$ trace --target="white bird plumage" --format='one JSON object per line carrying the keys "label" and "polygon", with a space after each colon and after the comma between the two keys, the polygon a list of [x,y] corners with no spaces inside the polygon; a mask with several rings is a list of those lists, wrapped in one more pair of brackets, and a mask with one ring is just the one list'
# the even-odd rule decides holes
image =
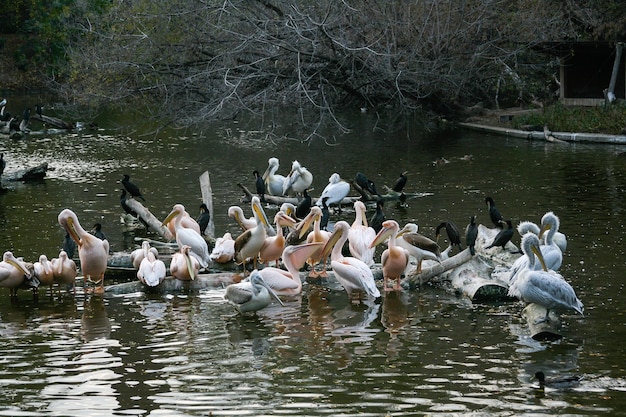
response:
{"label": "white bird plumage", "polygon": [[333,173],[329,178],[329,182],[326,186],[323,191],[316,203],[316,205],[321,207],[323,199],[327,197],[326,203],[329,207],[333,204],[340,204],[343,199],[349,194],[350,190],[350,184],[342,179],[338,173]]}
{"label": "white bird plumage", "polygon": [[150,249],[149,243],[145,246],[146,241],[143,242],[142,247],[144,255],[136,274],[137,278],[144,284],[150,287],[158,286],[166,277],[166,267],[163,261],[157,259],[155,253]]}
{"label": "white bird plumage", "polygon": [[278,296],[264,280],[259,271],[255,269],[247,280],[235,284],[231,284],[226,287],[224,298],[241,313],[254,312],[267,307],[271,302],[272,298],[276,300],[281,306],[284,305]]}
{"label": "white bird plumage", "polygon": [[[522,249],[529,260],[528,267],[519,272],[516,279],[510,286],[508,292],[509,296],[515,297],[527,303],[534,303],[544,307],[546,311],[545,317],[537,322],[549,321],[549,314],[551,310],[558,311],[574,310],[582,315],[584,310],[582,302],[578,299],[572,286],[564,280],[562,276],[553,270],[546,270],[545,263],[540,248],[538,237],[532,233],[526,233],[522,239]],[[535,269],[536,258],[543,269]]]}
{"label": "white bird plumage", "polygon": [[271,267],[264,268],[259,271],[266,283],[279,295],[295,295],[300,294],[302,287],[302,282],[300,277],[299,270],[304,264],[308,258],[321,249],[324,244],[319,242],[307,243],[299,245],[285,247],[282,256],[283,262],[287,270]]}
{"label": "white bird plumage", "polygon": [[197,259],[201,268],[206,268],[209,264],[210,260],[207,242],[196,230],[184,226],[182,219],[185,212],[185,207],[181,204],[176,204],[163,222],[163,227],[174,218],[174,222],[176,231],[176,239],[179,249],[186,245],[190,247],[189,254]]}
{"label": "white bird plumage", "polygon": [[73,292],[75,292],[75,282],[77,274],[77,268],[75,262],[69,258],[67,253],[63,250],[61,250],[57,258],[53,258],[51,261],[53,269],[54,280],[59,286],[71,284]]}
{"label": "white bird plumage", "polygon": [[54,283],[54,274],[52,264],[48,259],[45,254],[41,254],[38,261],[33,264],[33,269],[35,276],[39,281],[39,285],[48,285],[51,290]]}
{"label": "white bird plumage", "polygon": [[279,196],[283,195],[283,188],[285,180],[285,176],[277,174],[276,173],[279,167],[279,159],[274,157],[268,159],[268,166],[262,177],[265,182],[266,186],[266,192],[271,195],[275,196]]}
{"label": "white bird plumage", "polygon": [[383,273],[384,287],[385,291],[389,290],[387,283],[389,279],[394,280],[393,290],[401,290],[400,282],[402,275],[407,267],[409,259],[409,255],[408,251],[397,244],[397,235],[399,231],[399,224],[394,220],[386,220],[383,224],[383,226],[370,246],[373,247],[384,242],[388,237],[387,248],[383,252],[381,256],[381,261],[383,268]]}
{"label": "white bird plumage", "polygon": [[438,244],[431,239],[418,233],[419,227],[414,223],[407,223],[398,233],[396,237],[396,244],[404,249],[417,260],[417,273],[421,273],[422,264],[423,260],[432,260],[441,263],[441,253]]}
{"label": "white bird plumage", "polygon": [[196,257],[190,255],[190,251],[191,247],[187,245],[183,245],[179,252],[173,253],[170,264],[170,272],[175,278],[183,281],[194,280],[198,274],[200,269],[200,264]]}
{"label": "white bird plumage", "polygon": [[141,247],[132,251],[130,255],[131,261],[133,265],[134,269],[138,270],[140,265],[142,261],[145,257],[146,249],[154,254],[157,259],[158,257],[158,250],[155,248],[150,246],[150,243],[146,240],[144,240]]}
{"label": "white bird plumage", "polygon": [[234,259],[235,251],[234,245],[235,241],[232,237],[231,233],[227,232],[222,236],[216,239],[215,245],[209,257],[214,261],[222,264],[230,262]]}
{"label": "white bird plumage", "polygon": [[95,292],[104,293],[104,276],[106,271],[108,258],[109,244],[107,240],[101,240],[84,230],[80,224],[75,213],[69,209],[63,209],[58,216],[58,223],[67,231],[77,244],[80,263],[80,268],[85,278],[99,285],[94,289]]}
{"label": "white bird plumage", "polygon": [[266,228],[265,217],[262,213],[262,210],[259,197],[254,196],[251,203],[253,212],[256,220],[256,227],[246,230],[235,239],[235,256],[234,258],[237,263],[243,264],[245,274],[245,264],[248,259],[252,258],[255,269],[258,256],[261,249],[265,243],[266,235]]}
{"label": "white bird plumage", "polygon": [[348,223],[344,221],[338,221],[335,225],[333,232],[322,251],[322,257],[326,257],[329,252],[331,252],[331,268],[334,273],[336,278],[346,291],[350,300],[354,302],[354,297],[361,292],[369,297],[376,298],[380,297],[380,292],[377,287],[370,267],[360,260],[354,257],[344,257],[342,254],[342,248],[347,240],[350,227]]}
{"label": "white bird plumage", "polygon": [[354,203],[355,215],[355,219],[350,228],[348,234],[349,251],[355,258],[359,259],[369,266],[374,265],[374,260],[375,248],[371,248],[370,245],[376,236],[376,232],[373,228],[368,226],[366,215],[366,209],[365,204],[361,201],[357,201]]}
{"label": "white bird plumage", "polygon": [[286,178],[283,184],[283,188],[282,193],[286,196],[290,191],[296,194],[301,194],[302,192],[310,187],[313,181],[313,176],[311,172],[306,168],[302,166],[296,159],[292,163],[292,168],[290,172]]}
{"label": "white bird plumage", "polygon": [[24,281],[26,276],[30,276],[30,272],[26,267],[23,262],[19,261],[10,251],[6,251],[3,255],[2,261],[0,263],[0,287],[10,288],[10,296],[15,297],[17,294],[17,290]]}

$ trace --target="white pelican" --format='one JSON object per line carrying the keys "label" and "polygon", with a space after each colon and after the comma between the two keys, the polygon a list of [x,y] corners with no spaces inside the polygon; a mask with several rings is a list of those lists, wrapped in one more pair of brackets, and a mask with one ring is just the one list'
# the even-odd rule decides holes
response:
{"label": "white pelican", "polygon": [[322,256],[326,256],[331,249],[331,267],[337,279],[344,288],[347,293],[350,300],[355,302],[355,297],[362,293],[369,297],[376,298],[380,297],[380,292],[376,286],[372,272],[369,266],[359,259],[354,257],[344,257],[342,254],[342,249],[348,237],[350,227],[346,221],[338,221],[336,224],[332,234],[322,251]]}
{"label": "white pelican", "polygon": [[[539,236],[541,229],[537,224],[530,221],[522,221],[518,224],[517,228],[519,235],[522,236],[527,232],[531,232]],[[553,234],[553,242],[558,246],[562,253],[564,253],[567,247],[567,239],[566,235],[559,231]],[[544,244],[546,238],[544,236]]]}
{"label": "white pelican", "polygon": [[190,247],[190,255],[196,258],[199,262],[201,268],[206,268],[210,261],[207,242],[205,240],[196,230],[185,227],[182,221],[185,210],[184,206],[180,204],[176,204],[161,225],[166,225],[170,220],[175,219],[176,239],[179,249],[186,245]]}
{"label": "white pelican", "polygon": [[401,277],[407,267],[409,259],[409,254],[407,250],[397,245],[397,235],[399,231],[399,226],[397,222],[393,220],[388,220],[383,223],[383,227],[371,244],[372,248],[388,239],[388,248],[383,251],[381,258],[381,262],[383,266],[384,290],[388,291],[387,281],[391,279],[395,281],[393,288],[395,290],[401,290],[400,282]]}
{"label": "white pelican", "polygon": [[285,247],[285,236],[283,232],[283,227],[293,227],[296,225],[296,221],[279,210],[275,215],[274,222],[278,231],[276,235],[266,237],[264,245],[261,248],[259,252],[259,262],[270,264],[268,263],[274,260],[278,268],[280,258]]}
{"label": "white pelican", "polygon": [[235,262],[243,264],[244,274],[246,270],[245,265],[247,259],[252,258],[255,269],[258,256],[260,250],[264,244],[267,235],[266,232],[267,223],[261,207],[259,198],[255,196],[252,199],[252,208],[256,221],[256,227],[246,230],[235,239]]}
{"label": "white pelican", "polygon": [[[309,230],[311,222],[313,225],[313,230],[307,234],[307,243],[319,242],[320,243],[326,244],[331,235],[331,233],[320,228],[322,214],[322,210],[318,207],[314,206],[302,222],[300,230],[300,238]],[[311,266],[311,270],[309,274],[310,277],[317,277],[318,275],[323,277],[327,276],[325,261],[324,263],[322,272],[318,273],[315,271],[315,267],[320,261],[324,261],[326,259],[321,257],[321,250],[317,253],[313,254],[308,261]]]}
{"label": "white pelican", "polygon": [[[546,307],[546,316],[536,322],[549,322],[549,310],[562,311],[572,309],[582,315],[584,310],[583,304],[577,297],[573,288],[555,271],[547,270],[539,245],[539,239],[533,233],[527,233],[522,240],[522,249],[529,260],[529,266],[520,272],[515,280],[510,286],[508,292],[509,296],[515,297],[527,303],[534,303]],[[535,269],[535,257],[538,259],[543,269],[539,270]]]}
{"label": "white pelican", "polygon": [[[241,207],[237,206],[233,206],[229,207],[228,212],[228,216],[233,219],[239,224],[243,231],[248,230],[256,226],[256,216],[258,212],[263,217],[263,224],[266,225],[266,233],[270,236],[275,236],[276,232],[269,222],[265,212],[262,207],[260,203],[260,199],[256,196],[251,200],[251,205],[253,216],[249,218],[246,218]],[[255,209],[255,197],[258,199],[258,202],[256,210]]]}
{"label": "white pelican", "polygon": [[38,261],[33,264],[34,272],[35,276],[39,281],[39,285],[46,285],[50,286],[51,291],[54,283],[54,277],[53,268],[51,263],[45,254],[41,254]]}
{"label": "white pelican", "polygon": [[279,212],[280,211],[281,211],[293,218],[295,218],[296,208],[297,208],[294,204],[286,202],[281,205]]}
{"label": "white pelican", "polygon": [[302,289],[302,282],[299,274],[299,270],[311,256],[322,248],[323,244],[318,242],[313,243],[307,243],[299,245],[285,247],[282,256],[283,262],[287,270],[271,267],[264,268],[259,271],[266,283],[279,295],[299,295]]}
{"label": "white pelican", "polygon": [[355,219],[350,228],[347,235],[350,253],[356,258],[359,259],[369,266],[374,265],[374,260],[375,248],[370,248],[370,243],[373,241],[377,234],[373,228],[368,226],[368,222],[366,216],[366,209],[365,204],[361,201],[357,201],[354,203],[355,215]]}
{"label": "white pelican", "polygon": [[230,262],[234,259],[235,251],[234,245],[235,241],[232,237],[231,233],[226,232],[223,236],[216,239],[215,245],[210,255],[210,259],[218,263],[224,264]]}
{"label": "white pelican", "polygon": [[264,280],[259,271],[255,269],[252,272],[249,279],[235,284],[231,284],[226,287],[226,291],[224,298],[237,309],[240,313],[253,312],[264,308],[271,303],[272,297],[282,305],[284,305],[276,294]]}
{"label": "white pelican", "polygon": [[84,277],[88,280],[98,284],[93,292],[104,293],[104,275],[106,271],[108,258],[109,244],[107,240],[101,240],[84,230],[81,226],[75,213],[68,209],[64,209],[58,216],[58,222],[70,235],[77,243],[80,262],[80,267]]}
{"label": "white pelican", "polygon": [[166,277],[166,267],[163,261],[157,259],[154,253],[150,249],[149,245],[145,245],[146,241],[142,245],[144,255],[137,272],[136,275],[140,282],[150,287],[158,286]]}
{"label": "white pelican", "polygon": [[157,259],[158,255],[158,250],[155,248],[150,246],[150,243],[146,240],[144,240],[141,247],[132,251],[130,255],[131,261],[133,265],[134,269],[138,270],[140,265],[142,261],[145,257],[146,251],[152,252]]}
{"label": "white pelican", "polygon": [[423,259],[428,259],[441,262],[441,254],[439,246],[435,241],[419,233],[418,232],[418,226],[414,223],[408,223],[397,233],[396,240],[397,245],[408,251],[409,255],[414,257],[417,262],[417,273],[421,273],[421,267]]}
{"label": "white pelican", "polygon": [[309,170],[301,165],[296,159],[292,163],[292,168],[289,174],[286,178],[283,184],[283,188],[282,192],[285,196],[291,191],[296,194],[301,194],[302,192],[310,187],[313,181],[313,176]]}
{"label": "white pelican", "polygon": [[[545,244],[542,248],[542,254],[546,260],[546,263],[551,263],[556,266],[549,268],[557,271],[560,267],[562,262],[562,250],[555,240],[555,237],[558,232],[560,224],[559,218],[552,212],[548,212],[541,218],[541,228],[539,234],[539,239],[541,239],[546,231],[545,240]],[[566,245],[566,239],[565,241],[565,247]],[[564,235],[560,234],[564,237]]]}
{"label": "white pelican", "polygon": [[199,274],[200,264],[196,257],[190,255],[191,246],[183,245],[180,250],[172,255],[170,266],[170,273],[176,278],[183,281],[194,280],[197,275]]}
{"label": "white pelican", "polygon": [[[511,268],[509,276],[509,285],[512,285],[522,271],[532,266],[530,263],[530,256],[528,254],[530,250],[530,244],[536,240],[540,248],[544,261],[546,269],[551,270],[558,271],[562,263],[562,254],[559,248],[554,245],[541,245],[539,236],[534,231],[536,226],[537,233],[540,229],[534,223],[528,222],[523,222],[523,224],[518,225],[518,231],[523,231],[528,230],[522,236],[521,246],[525,245],[524,237],[528,234],[535,236],[536,238],[528,237],[526,242],[527,248],[522,248],[523,255],[515,260]],[[538,270],[542,267],[537,261],[534,265],[534,269]]]}
{"label": "white pelican", "polygon": [[71,284],[74,294],[75,292],[75,281],[77,274],[77,268],[75,263],[68,255],[64,250],[61,250],[57,258],[53,258],[51,262],[52,263],[54,280],[59,286],[64,285]]}
{"label": "white pelican", "polygon": [[[182,226],[186,228],[191,229],[195,231],[199,234],[202,235],[201,229],[199,223],[195,219],[191,217],[189,213],[185,210],[180,216],[180,221]],[[170,220],[166,225],[168,229],[174,238],[176,238],[176,227],[175,222]]]}
{"label": "white pelican", "polygon": [[341,201],[349,194],[350,190],[350,184],[342,179],[338,173],[333,173],[329,178],[329,182],[322,192],[316,203],[317,206],[322,206],[322,201],[324,197],[328,197],[326,203],[329,207],[333,204],[338,204],[339,208],[341,208]]}
{"label": "white pelican", "polygon": [[285,176],[275,174],[279,167],[279,162],[278,158],[273,157],[268,160],[268,167],[264,173],[262,177],[265,182],[266,186],[266,192],[271,195],[275,196],[279,196],[283,195],[283,188],[285,180]]}
{"label": "white pelican", "polygon": [[17,294],[17,290],[25,280],[26,276],[30,276],[30,272],[23,263],[18,260],[9,250],[3,254],[3,259],[0,263],[0,287],[9,288],[11,297],[15,297]]}

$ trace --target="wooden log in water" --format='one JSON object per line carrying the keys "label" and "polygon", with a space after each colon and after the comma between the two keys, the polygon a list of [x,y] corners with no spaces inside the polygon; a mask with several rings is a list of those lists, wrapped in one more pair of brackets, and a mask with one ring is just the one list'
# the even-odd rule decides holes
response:
{"label": "wooden log in water", "polygon": [[214,273],[210,274],[199,274],[193,281],[182,281],[170,276],[165,278],[163,282],[157,287],[149,287],[136,280],[130,282],[111,285],[105,287],[105,294],[128,294],[138,292],[169,293],[174,292],[196,292],[206,289],[210,289],[225,288],[227,285],[241,281],[241,276],[233,273]]}
{"label": "wooden log in water", "polygon": [[562,338],[560,321],[558,317],[554,312],[550,312],[549,319],[548,321],[543,321],[543,319],[546,315],[546,308],[534,303],[530,303],[523,309],[522,313],[527,322],[530,332],[532,338],[539,341],[555,341]]}
{"label": "wooden log in water", "polygon": [[148,225],[151,230],[157,233],[161,236],[168,241],[174,239],[174,237],[167,227],[161,225],[162,223],[145,207],[136,199],[132,198],[129,198],[125,201],[129,208],[136,212],[139,217]]}
{"label": "wooden log in water", "polygon": [[33,167],[24,169],[5,176],[7,181],[39,181],[44,179],[46,175],[48,168],[48,163],[43,163]]}
{"label": "wooden log in water", "polygon": [[46,125],[56,127],[54,128],[70,130],[75,128],[75,125],[73,123],[67,122],[59,118],[44,115],[40,115],[36,113],[30,116],[30,119],[42,122]]}
{"label": "wooden log in water", "polygon": [[204,235],[211,238],[215,238],[214,214],[213,210],[212,197],[212,189],[210,181],[210,177],[208,171],[204,171],[199,178],[199,179],[203,203],[207,206],[210,216],[209,224],[205,230]]}

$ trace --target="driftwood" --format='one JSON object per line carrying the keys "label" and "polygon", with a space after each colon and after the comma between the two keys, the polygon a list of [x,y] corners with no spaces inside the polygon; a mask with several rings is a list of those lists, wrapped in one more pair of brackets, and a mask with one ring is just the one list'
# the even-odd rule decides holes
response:
{"label": "driftwood", "polygon": [[522,313],[526,320],[533,339],[540,341],[554,341],[562,338],[560,331],[560,320],[552,311],[550,314],[549,321],[541,321],[546,315],[546,308],[537,304],[531,303],[524,308]]}
{"label": "driftwood", "polygon": [[55,117],[47,116],[42,114],[42,115],[36,113],[30,116],[30,119],[33,120],[39,121],[45,124],[45,125],[52,126],[59,129],[64,129],[68,130],[76,128],[74,124]]}
{"label": "driftwood", "polygon": [[126,203],[128,207],[135,211],[140,218],[148,225],[151,230],[161,235],[164,239],[168,241],[173,239],[174,237],[167,227],[161,225],[162,223],[146,208],[137,200],[133,198],[127,198]]}
{"label": "driftwood", "polygon": [[213,210],[212,197],[212,189],[209,174],[207,170],[200,175],[199,179],[203,203],[207,206],[210,216],[209,224],[205,230],[204,235],[212,238],[215,237],[214,214]]}
{"label": "driftwood", "polygon": [[42,164],[29,168],[18,171],[10,175],[5,176],[6,180],[11,181],[39,181],[45,178],[48,168],[48,163],[42,163]]}

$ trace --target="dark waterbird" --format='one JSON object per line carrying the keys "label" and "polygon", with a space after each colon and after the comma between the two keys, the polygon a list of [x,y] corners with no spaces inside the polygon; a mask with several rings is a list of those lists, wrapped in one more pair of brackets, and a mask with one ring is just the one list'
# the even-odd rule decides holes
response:
{"label": "dark waterbird", "polygon": [[445,228],[448,238],[450,247],[458,246],[459,250],[462,251],[461,239],[461,235],[460,231],[456,225],[456,224],[450,221],[444,221],[439,224],[436,229],[436,240],[438,241],[440,234],[440,229]]}
{"label": "dark waterbird", "polygon": [[374,182],[367,177],[366,175],[361,172],[357,172],[355,179],[355,183],[363,190],[365,190],[371,194],[375,195],[380,197],[380,195],[376,189]]}
{"label": "dark waterbird", "polygon": [[384,200],[378,199],[376,205],[376,210],[369,220],[369,225],[378,233],[382,228],[382,224],[386,219],[383,209],[384,205]]}
{"label": "dark waterbird", "polygon": [[489,215],[492,222],[496,227],[502,228],[504,223],[503,222],[503,217],[497,208],[496,209],[495,203],[492,197],[486,197],[485,202],[487,204],[489,211]]}
{"label": "dark waterbird", "polygon": [[101,240],[106,240],[107,238],[103,231],[102,230],[102,224],[100,223],[95,223],[92,229],[91,230],[91,234],[95,236]]}
{"label": "dark waterbird", "polygon": [[408,171],[403,171],[393,184],[392,189],[394,191],[399,193],[402,192],[407,182],[407,177]]}
{"label": "dark waterbird", "polygon": [[62,248],[66,253],[68,258],[71,259],[74,257],[77,245],[68,232],[67,231],[64,239]]}
{"label": "dark waterbird", "polygon": [[545,374],[541,371],[535,372],[534,379],[538,379],[540,388],[545,388],[545,387],[557,389],[562,389],[573,388],[579,385],[582,377],[576,375],[554,378],[546,378]]}
{"label": "dark waterbird", "polygon": [[330,214],[328,204],[327,206],[327,201],[329,197],[326,197],[322,198],[322,212],[320,224],[320,228],[323,230],[327,230],[328,226],[329,218]]}
{"label": "dark waterbird", "polygon": [[199,208],[200,212],[196,220],[200,227],[201,234],[204,234],[206,229],[207,228],[211,218],[209,210],[206,204],[202,203]]}
{"label": "dark waterbird", "polygon": [[311,209],[312,203],[312,199],[308,194],[306,188],[303,192],[303,197],[298,203],[295,211],[295,215],[297,219],[302,219],[308,215]]}
{"label": "dark waterbird", "polygon": [[513,236],[514,231],[511,220],[507,220],[501,222],[506,223],[507,227],[499,232],[495,237],[493,242],[488,246],[484,249],[489,249],[493,247],[502,247],[502,249],[505,249],[506,244],[510,241]]}
{"label": "dark waterbird", "polygon": [[260,174],[258,170],[253,170],[253,174],[255,178],[255,182],[256,192],[262,202],[265,202],[265,198],[264,196],[266,192],[265,182]]}
{"label": "dark waterbird", "polygon": [[474,256],[475,254],[475,244],[478,234],[478,226],[476,223],[476,215],[472,215],[470,219],[470,223],[466,226],[466,245],[469,247],[471,255]]}
{"label": "dark waterbird", "polygon": [[130,178],[128,174],[124,174],[122,181],[121,181],[124,187],[132,197],[139,198],[143,201],[145,201],[145,199],[142,194],[142,193],[137,185],[130,181]]}

